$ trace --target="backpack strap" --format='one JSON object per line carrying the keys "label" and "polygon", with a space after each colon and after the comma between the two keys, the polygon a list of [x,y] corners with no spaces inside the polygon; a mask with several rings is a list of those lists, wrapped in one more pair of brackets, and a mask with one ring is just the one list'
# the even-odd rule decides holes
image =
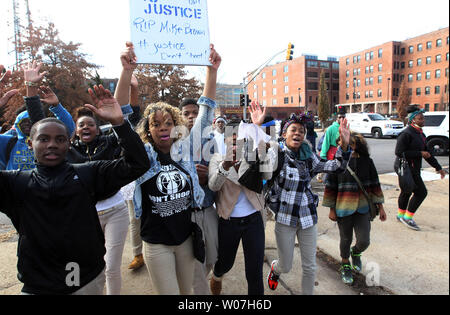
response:
{"label": "backpack strap", "polygon": [[11,155],[12,151],[18,140],[18,138],[17,136],[13,136],[8,142],[5,151],[5,168],[9,162]]}

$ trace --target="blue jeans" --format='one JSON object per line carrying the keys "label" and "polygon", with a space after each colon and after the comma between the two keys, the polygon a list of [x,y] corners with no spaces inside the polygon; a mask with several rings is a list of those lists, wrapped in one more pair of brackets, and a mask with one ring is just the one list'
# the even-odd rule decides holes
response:
{"label": "blue jeans", "polygon": [[260,211],[249,216],[241,218],[232,218],[228,220],[219,219],[218,239],[219,245],[219,249],[218,260],[214,267],[214,274],[218,279],[231,270],[233,266],[241,239],[242,239],[245,264],[245,272],[248,285],[248,295],[264,295],[263,276],[263,270],[265,243],[265,236],[263,220]]}

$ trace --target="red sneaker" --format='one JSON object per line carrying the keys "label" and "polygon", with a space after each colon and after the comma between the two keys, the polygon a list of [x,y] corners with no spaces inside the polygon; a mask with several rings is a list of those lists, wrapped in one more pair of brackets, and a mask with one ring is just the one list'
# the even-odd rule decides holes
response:
{"label": "red sneaker", "polygon": [[274,263],[275,265],[276,261],[273,261],[271,265],[271,270],[268,275],[268,285],[271,290],[276,290],[277,287],[279,282],[279,275],[276,275],[273,268],[274,268]]}

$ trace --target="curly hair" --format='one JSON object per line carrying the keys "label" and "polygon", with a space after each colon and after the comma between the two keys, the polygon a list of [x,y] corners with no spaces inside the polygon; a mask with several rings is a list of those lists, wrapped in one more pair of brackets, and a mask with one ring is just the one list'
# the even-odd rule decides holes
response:
{"label": "curly hair", "polygon": [[355,147],[355,152],[361,156],[365,156],[368,157],[370,156],[369,147],[367,142],[364,137],[360,134],[352,131],[350,137],[350,145],[354,145]]}
{"label": "curly hair", "polygon": [[160,111],[164,114],[169,114],[172,118],[174,122],[175,127],[182,126],[187,126],[187,122],[182,115],[179,109],[169,104],[162,102],[154,103],[147,106],[139,123],[136,129],[136,131],[144,143],[149,143],[153,145],[155,144],[151,136],[150,129],[150,121],[154,121],[155,114]]}

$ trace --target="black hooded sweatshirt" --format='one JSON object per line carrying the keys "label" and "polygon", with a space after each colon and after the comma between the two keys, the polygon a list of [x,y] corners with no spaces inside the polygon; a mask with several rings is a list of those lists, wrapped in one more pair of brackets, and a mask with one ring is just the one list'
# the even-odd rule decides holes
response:
{"label": "black hooded sweatshirt", "polygon": [[[13,171],[0,171],[0,211],[4,212],[12,221],[19,234],[18,255],[18,279],[25,284],[22,291],[29,294],[70,294],[77,291],[96,278],[105,268],[104,257],[105,253],[104,238],[95,206],[98,201],[143,175],[151,167],[143,144],[139,137],[126,122],[123,126],[114,128],[119,138],[120,143],[125,153],[121,159],[110,161],[99,161],[82,164],[75,167],[67,161],[55,167],[38,166],[35,170],[27,172]],[[77,274],[74,265],[79,267],[79,284],[73,276]],[[78,286],[70,286],[74,283]]]}

